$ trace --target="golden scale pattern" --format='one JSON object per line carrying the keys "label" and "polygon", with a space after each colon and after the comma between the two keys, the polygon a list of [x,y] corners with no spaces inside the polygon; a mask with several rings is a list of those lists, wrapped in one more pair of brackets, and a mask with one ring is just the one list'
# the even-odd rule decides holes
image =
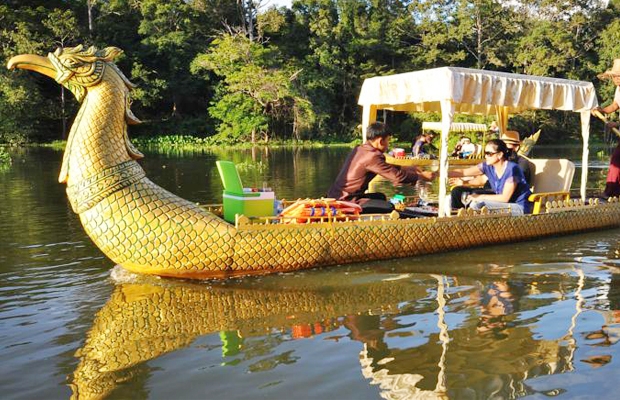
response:
{"label": "golden scale pattern", "polygon": [[[116,286],[109,300],[97,314],[83,346],[76,354],[80,361],[70,381],[74,399],[106,398],[113,390],[136,373],[140,375],[140,368],[146,362],[167,353],[190,346],[196,338],[216,332],[233,332],[243,338],[265,335],[276,331],[291,332],[295,326],[319,323],[324,331],[334,330],[346,323],[343,317],[358,315],[395,315],[415,304],[416,313],[434,313],[439,305],[434,293],[428,293],[428,285],[412,285],[411,278],[361,283],[355,285],[332,282],[305,280],[301,285],[287,283],[287,288],[282,289],[280,282],[271,289],[255,289],[247,285],[203,285],[185,282],[160,280],[155,283],[147,283],[120,284]],[[491,344],[478,356],[483,359],[504,350],[507,354],[547,354],[537,358],[525,357],[517,361],[524,372],[541,370],[541,363],[554,363],[558,368],[562,361],[558,341],[534,340],[531,331],[523,327],[512,327],[511,335],[522,339]],[[430,354],[436,355],[427,361],[420,360],[421,365],[436,368],[440,355],[436,345]],[[498,365],[498,371],[514,371],[514,361],[503,367]],[[452,327],[455,337],[465,333],[462,327]],[[389,374],[397,376],[399,369],[395,363]],[[399,351],[393,348],[390,355],[398,357]],[[458,360],[459,355],[455,354],[457,364],[468,360]],[[429,282],[435,280],[429,276]]]}
{"label": "golden scale pattern", "polygon": [[186,284],[163,285],[143,284],[126,284],[117,286],[106,305],[98,313],[84,345],[76,354],[80,361],[72,380],[73,397],[83,399],[102,398],[132,373],[130,368],[161,355],[190,345],[196,337],[220,331],[239,331],[243,337],[262,335],[274,328],[287,329],[296,324],[309,324],[351,314],[366,313],[378,304],[382,305],[381,310],[374,310],[386,314],[392,314],[398,311],[399,303],[414,298],[425,298],[428,294],[420,286],[390,282],[375,282],[351,287],[346,290],[325,290],[325,287],[284,290],[231,290],[223,288]]}
{"label": "golden scale pattern", "polygon": [[[546,214],[513,218],[506,215],[472,215],[467,212],[456,218],[330,222],[303,224],[240,223],[235,226],[156,185],[144,176],[144,172],[134,159],[138,157],[126,141],[129,88],[111,63],[102,68],[90,68],[104,77],[88,80],[97,84],[86,87],[86,95],[70,134],[62,167],[67,174],[67,194],[87,233],[95,243],[111,260],[134,272],[166,276],[196,278],[214,278],[295,270],[320,266],[418,255],[491,244],[531,239],[543,236],[620,226],[620,203],[548,205]],[[59,58],[76,56],[71,53],[58,52]]]}
{"label": "golden scale pattern", "polygon": [[547,236],[565,234],[618,226],[620,221],[620,209],[618,202],[613,200],[607,204],[575,204],[557,205],[546,213],[515,218],[507,214],[491,214],[465,213],[460,217],[392,220],[365,222],[341,222],[276,226],[263,224],[251,225],[240,225],[236,240],[241,249],[249,249],[243,253],[235,252],[234,263],[237,268],[248,269],[257,264],[269,268],[291,269],[363,261],[413,256],[485,245],[520,241]]}

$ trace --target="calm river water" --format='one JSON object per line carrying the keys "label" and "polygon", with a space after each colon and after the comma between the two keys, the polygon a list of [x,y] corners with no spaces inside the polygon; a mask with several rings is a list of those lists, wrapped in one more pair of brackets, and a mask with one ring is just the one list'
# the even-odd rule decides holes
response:
{"label": "calm river water", "polygon": [[[349,265],[279,275],[218,282],[191,282],[130,275],[103,256],[82,230],[57,179],[62,153],[45,149],[13,150],[14,166],[0,174],[0,340],[0,387],[4,399],[126,398],[139,399],[308,399],[513,398],[518,397],[617,398],[616,380],[620,372],[620,229],[414,258]],[[264,176],[243,175],[246,186],[261,185],[265,179],[280,198],[317,197],[324,194],[350,149],[256,151],[253,159],[262,161]],[[164,155],[149,153],[142,164],[153,181],[185,198],[202,203],[219,202],[222,188],[214,161],[220,157],[246,163],[253,156],[250,151]],[[589,186],[600,185],[605,161],[593,168]]]}

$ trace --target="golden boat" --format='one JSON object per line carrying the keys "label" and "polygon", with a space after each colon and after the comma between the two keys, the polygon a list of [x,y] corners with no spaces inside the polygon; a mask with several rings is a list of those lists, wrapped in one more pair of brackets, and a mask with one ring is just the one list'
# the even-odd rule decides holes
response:
{"label": "golden boat", "polygon": [[[183,278],[217,278],[291,271],[315,267],[426,254],[620,226],[620,205],[615,198],[604,203],[585,198],[590,112],[598,103],[593,83],[450,67],[366,79],[358,103],[363,106],[363,131],[376,118],[376,110],[442,112],[438,216],[425,218],[400,219],[398,213],[347,218],[324,217],[309,223],[285,223],[287,218],[275,217],[253,220],[241,215],[232,224],[189,201],[180,198],[151,182],[136,160],[144,156],[128,141],[128,124],[140,123],[129,109],[132,84],[112,61],[122,52],[116,47],[101,49],[77,47],[60,48],[47,56],[19,55],[9,60],[7,67],[32,70],[52,78],[72,92],[81,104],[67,141],[59,181],[66,184],[68,198],[88,235],[107,257],[128,270],[140,273]],[[584,143],[580,199],[570,200],[566,192],[540,195],[537,214],[513,217],[508,212],[490,213],[483,210],[479,213],[460,212],[456,218],[445,214],[445,206],[448,161],[447,136],[455,113],[495,115],[502,132],[506,129],[509,114],[529,109],[551,109],[580,112]]]}

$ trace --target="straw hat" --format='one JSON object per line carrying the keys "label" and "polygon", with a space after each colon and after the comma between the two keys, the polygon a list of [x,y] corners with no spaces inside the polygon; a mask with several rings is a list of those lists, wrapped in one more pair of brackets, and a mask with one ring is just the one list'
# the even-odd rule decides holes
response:
{"label": "straw hat", "polygon": [[609,70],[608,70],[604,73],[598,75],[599,80],[600,79],[606,79],[617,76],[620,76],[620,59],[615,59],[613,63],[613,67]]}
{"label": "straw hat", "polygon": [[520,136],[518,132],[516,131],[506,131],[501,135],[500,139],[506,143],[514,144],[519,145],[520,143]]}

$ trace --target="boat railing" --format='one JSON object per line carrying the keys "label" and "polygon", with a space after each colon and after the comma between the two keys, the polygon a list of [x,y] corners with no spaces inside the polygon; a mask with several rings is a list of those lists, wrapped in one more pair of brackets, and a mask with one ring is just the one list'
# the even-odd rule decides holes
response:
{"label": "boat railing", "polygon": [[[544,205],[544,212],[541,212],[541,214],[547,214],[552,213],[572,211],[576,211],[581,209],[590,208],[600,205],[601,203],[599,198],[590,198],[585,200],[585,201],[580,198],[571,198],[569,199],[557,200],[553,200],[547,201]],[[607,200],[608,203],[618,203],[618,198],[612,197]]]}
{"label": "boat railing", "polygon": [[[387,221],[393,221],[401,219],[397,210],[390,213],[377,214],[342,215],[332,216],[303,217],[295,216],[279,216],[257,217],[250,217],[243,215],[237,215],[235,223],[237,228],[241,227],[265,225],[271,227],[278,226],[291,226],[306,225],[329,224],[350,222],[363,223],[367,222],[374,223],[383,223]],[[426,222],[430,220],[434,220],[434,217],[428,217]]]}
{"label": "boat railing", "polygon": [[[410,224],[431,224],[441,220],[448,221],[462,219],[468,219],[501,218],[512,217],[510,207],[491,210],[484,207],[480,210],[461,208],[448,217],[424,216],[413,218],[403,218],[397,209],[390,213],[376,214],[343,215],[310,217],[288,216],[271,216],[251,217],[244,215],[236,215],[235,228],[256,228],[267,227],[271,229],[276,227],[293,228],[301,226],[316,227],[323,225],[330,225],[346,223],[381,225],[387,222],[401,221]],[[557,198],[549,197],[541,206],[539,213],[530,215],[533,216],[565,212],[572,212],[604,205],[599,198],[591,198],[584,200],[577,198],[567,198],[561,192]],[[218,216],[222,217],[222,204],[204,204],[199,207]],[[619,198],[611,197],[605,201],[611,204],[620,203]]]}
{"label": "boat railing", "polygon": [[[320,223],[349,222],[353,221],[360,222],[385,221],[400,219],[398,211],[394,211],[391,213],[373,214],[318,216],[314,217],[298,216],[267,216],[253,217],[242,215],[237,215],[236,221],[235,225],[263,225],[286,224],[311,224]],[[198,204],[200,208],[217,216],[222,217],[223,213],[223,209],[222,204]],[[291,204],[295,202],[284,201],[285,205],[289,203]]]}

